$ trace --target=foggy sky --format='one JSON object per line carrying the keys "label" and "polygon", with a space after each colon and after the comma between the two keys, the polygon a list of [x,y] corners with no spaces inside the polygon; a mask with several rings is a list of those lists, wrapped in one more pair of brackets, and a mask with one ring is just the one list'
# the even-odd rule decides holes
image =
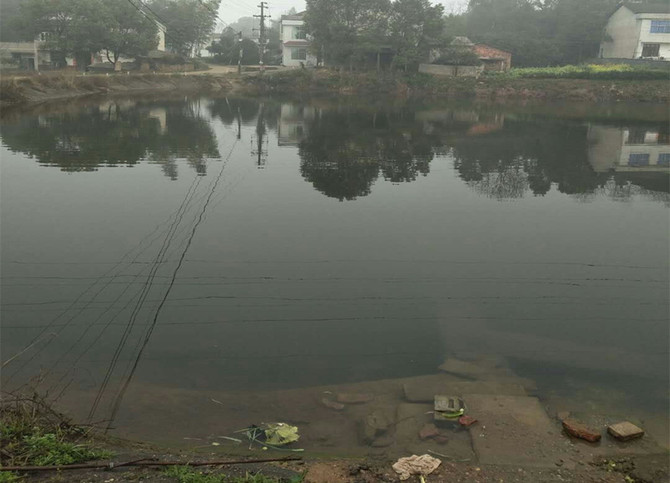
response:
{"label": "foggy sky", "polygon": [[[244,16],[250,16],[259,13],[258,5],[260,0],[222,0],[219,10],[219,16],[224,22],[231,23]],[[305,0],[278,0],[276,3],[271,0],[267,0],[270,15],[276,19],[292,7],[299,11],[304,10],[305,4]],[[442,3],[445,7],[445,12],[449,13],[453,12],[457,13],[463,10],[467,4],[467,0],[433,0],[433,3]]]}

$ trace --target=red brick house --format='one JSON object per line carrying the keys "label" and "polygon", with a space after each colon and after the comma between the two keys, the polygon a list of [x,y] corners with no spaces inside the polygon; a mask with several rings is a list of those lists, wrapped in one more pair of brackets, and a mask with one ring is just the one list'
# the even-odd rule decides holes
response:
{"label": "red brick house", "polygon": [[472,48],[474,52],[478,55],[484,67],[484,70],[491,71],[500,71],[504,72],[509,70],[511,67],[511,62],[512,54],[508,52],[483,44],[475,44]]}

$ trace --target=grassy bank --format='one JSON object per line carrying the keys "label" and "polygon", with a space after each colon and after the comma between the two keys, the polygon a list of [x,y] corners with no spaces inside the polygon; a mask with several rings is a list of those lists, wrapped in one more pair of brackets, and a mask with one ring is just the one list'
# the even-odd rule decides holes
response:
{"label": "grassy bank", "polygon": [[[47,403],[35,396],[27,397],[11,396],[3,398],[0,404],[0,460],[0,466],[53,466],[68,465],[109,458],[113,456],[112,452],[96,445],[88,429],[74,425],[63,415],[53,410]],[[17,472],[4,472],[0,473],[0,482],[22,481],[22,475]]]}
{"label": "grassy bank", "polygon": [[245,79],[244,92],[251,95],[319,95],[330,94],[383,95],[402,96],[429,99],[472,98],[486,100],[529,99],[550,100],[594,101],[598,102],[627,101],[670,102],[670,91],[665,73],[653,74],[650,79],[577,78],[566,75],[561,77],[555,73],[552,79],[546,71],[543,77],[537,73],[513,71],[503,75],[486,75],[479,78],[454,78],[433,76],[425,74],[396,74],[369,72],[355,73],[325,70],[298,70],[284,71]]}
{"label": "grassy bank", "polygon": [[[194,460],[231,460],[220,455],[188,452],[179,454],[139,443],[123,441],[108,437],[93,427],[74,424],[69,418],[53,409],[48,402],[34,394],[29,396],[3,394],[0,400],[0,483],[10,483],[28,481],[38,478],[42,481],[66,481],[70,482],[95,481],[135,481],[145,479],[152,481],[187,483],[296,483],[303,480],[303,472],[269,464],[215,464],[198,467],[192,466]],[[69,465],[97,463],[98,468],[68,469]],[[110,479],[109,472],[112,466],[117,469],[115,478]],[[168,466],[160,466],[155,462],[169,460]],[[3,468],[20,468],[3,472]],[[148,463],[140,467],[134,464]],[[43,469],[28,469],[36,466]]]}
{"label": "grassy bank", "polygon": [[161,74],[103,75],[83,75],[74,73],[64,72],[40,75],[20,76],[3,76],[0,80],[0,103],[7,105],[79,97],[98,94],[123,94],[160,91],[191,92],[205,92],[225,90],[232,88],[229,82],[225,77],[206,75]]}

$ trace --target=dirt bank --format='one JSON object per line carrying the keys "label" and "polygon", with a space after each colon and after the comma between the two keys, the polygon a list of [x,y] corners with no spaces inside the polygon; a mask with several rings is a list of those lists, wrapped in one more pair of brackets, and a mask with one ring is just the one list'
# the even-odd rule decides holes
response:
{"label": "dirt bank", "polygon": [[182,93],[227,91],[232,89],[233,85],[229,77],[222,75],[146,74],[120,75],[79,75],[58,73],[38,75],[34,75],[22,77],[3,77],[0,81],[0,103],[5,106],[104,94],[133,94],[147,92],[169,92]]}
{"label": "dirt bank", "polygon": [[423,74],[397,75],[370,73],[344,73],[328,70],[294,70],[269,73],[264,76],[245,78],[241,88],[248,95],[268,94],[291,95],[321,95],[328,94],[387,95],[431,99],[472,98],[483,100],[503,101],[510,99],[553,101],[559,100],[601,102],[623,101],[670,102],[670,91],[667,80],[593,80],[571,79],[514,79],[502,77],[460,78],[437,77]]}

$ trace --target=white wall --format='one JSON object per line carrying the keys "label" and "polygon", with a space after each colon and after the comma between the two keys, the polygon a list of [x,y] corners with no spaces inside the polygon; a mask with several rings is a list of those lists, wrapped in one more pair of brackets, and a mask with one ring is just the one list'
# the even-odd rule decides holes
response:
{"label": "white wall", "polygon": [[604,33],[612,39],[610,41],[604,40],[601,44],[601,56],[604,58],[624,58],[629,59],[634,57],[637,48],[640,31],[640,24],[633,13],[625,7],[621,7],[610,17]]}
{"label": "white wall", "polygon": [[[306,66],[315,66],[317,62],[316,56],[310,52],[310,42],[306,39],[297,39],[296,33],[305,23],[301,20],[292,20],[284,19],[282,22],[281,34],[282,48],[282,65],[292,67],[299,67],[302,63]],[[306,49],[305,59],[293,59],[293,51],[297,52],[300,49]]]}

